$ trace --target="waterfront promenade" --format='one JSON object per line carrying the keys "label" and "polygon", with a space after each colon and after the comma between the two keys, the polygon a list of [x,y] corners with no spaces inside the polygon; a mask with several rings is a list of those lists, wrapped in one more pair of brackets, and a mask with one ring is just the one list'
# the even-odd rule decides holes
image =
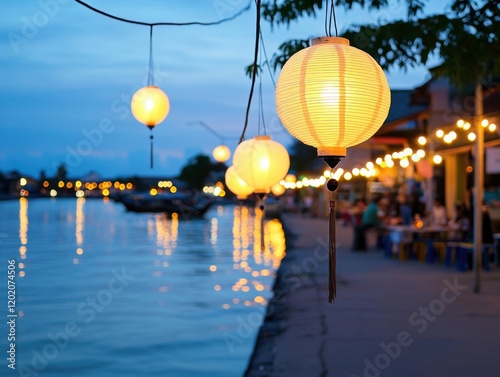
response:
{"label": "waterfront promenade", "polygon": [[337,225],[338,263],[338,283],[336,304],[328,304],[328,293],[326,249],[327,220],[307,218],[298,215],[285,215],[282,222],[293,235],[289,241],[287,255],[281,265],[275,287],[275,299],[269,303],[267,319],[260,331],[255,350],[245,376],[328,377],[413,377],[432,376],[477,377],[498,375],[500,367],[500,269],[482,273],[482,293],[474,294],[472,288],[472,273],[463,273],[439,263],[434,265],[412,260],[402,262],[385,258],[380,251],[352,252],[352,228]]}

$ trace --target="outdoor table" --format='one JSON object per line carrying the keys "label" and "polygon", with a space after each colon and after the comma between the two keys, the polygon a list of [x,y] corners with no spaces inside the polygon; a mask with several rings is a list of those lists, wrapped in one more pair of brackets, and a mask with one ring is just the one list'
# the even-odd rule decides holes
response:
{"label": "outdoor table", "polygon": [[[409,244],[413,243],[414,239],[413,235],[419,235],[420,237],[425,234],[429,235],[433,238],[442,233],[447,233],[450,229],[446,226],[430,226],[418,227],[411,225],[390,225],[385,227],[389,232],[390,236],[390,240],[393,244],[393,248],[392,252],[395,253],[399,252],[402,244]],[[428,260],[429,262],[433,261],[434,256],[428,253]],[[402,255],[400,253],[400,259],[404,259]]]}

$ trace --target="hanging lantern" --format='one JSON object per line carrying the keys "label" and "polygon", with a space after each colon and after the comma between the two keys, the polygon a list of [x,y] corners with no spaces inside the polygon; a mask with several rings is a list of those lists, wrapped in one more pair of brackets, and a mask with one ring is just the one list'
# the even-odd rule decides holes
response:
{"label": "hanging lantern", "polygon": [[222,163],[227,161],[230,158],[231,154],[230,149],[225,145],[220,145],[215,148],[214,149],[212,154],[214,159],[218,162]]}
{"label": "hanging lantern", "polygon": [[[137,120],[147,126],[152,131],[155,126],[163,121],[169,113],[170,105],[167,95],[160,89],[157,86],[149,85],[138,90],[133,96],[131,102],[131,109],[132,113]],[[150,138],[150,165],[153,169],[153,136],[151,133]]]}
{"label": "hanging lantern", "polygon": [[133,95],[131,103],[131,110],[135,118],[140,122],[151,128],[160,123],[165,119],[169,112],[170,108],[169,100],[166,94],[156,86],[147,86],[140,89]]}
{"label": "hanging lantern", "polygon": [[302,50],[291,57],[282,69],[276,88],[276,101],[278,114],[283,124],[292,135],[304,143],[317,148],[319,157],[335,156],[345,157],[347,148],[363,142],[372,136],[380,127],[387,117],[390,105],[390,90],[384,72],[374,59],[363,51],[350,46],[348,39],[337,37],[324,37],[312,39],[312,46]]}
{"label": "hanging lantern", "polygon": [[231,166],[226,170],[225,177],[225,182],[227,187],[232,193],[236,195],[238,199],[242,200],[246,199],[249,195],[253,193],[253,188],[246,184],[238,175],[234,167],[235,166]]}
{"label": "hanging lantern", "polygon": [[289,168],[290,162],[288,153],[283,145],[275,141],[271,140],[270,136],[257,136],[252,139],[247,140],[239,144],[234,153],[233,160],[233,164],[237,173],[249,186],[253,187],[254,191],[259,194],[264,194],[268,192],[272,186],[280,181],[287,173]]}
{"label": "hanging lantern", "polygon": [[[333,37],[313,38],[311,46],[294,54],[283,67],[276,88],[276,104],[278,114],[283,124],[292,135],[304,143],[317,148],[318,156],[322,157],[332,170],[336,167],[342,157],[346,157],[346,149],[369,139],[381,126],[387,117],[390,105],[390,90],[384,72],[374,59],[364,52],[349,45],[349,41],[345,38]],[[327,187],[332,193],[329,215],[329,303],[334,301],[336,294],[336,256],[335,233],[335,202],[333,198],[333,192],[338,189],[339,183],[334,177],[327,182]]]}
{"label": "hanging lantern", "polygon": [[271,187],[271,191],[273,195],[277,197],[283,195],[286,190],[284,186],[279,183],[277,183]]}

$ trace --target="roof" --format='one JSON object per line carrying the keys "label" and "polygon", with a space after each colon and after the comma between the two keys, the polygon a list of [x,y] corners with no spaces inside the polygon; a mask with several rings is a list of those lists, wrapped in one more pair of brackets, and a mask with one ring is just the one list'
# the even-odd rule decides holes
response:
{"label": "roof", "polygon": [[417,115],[422,112],[429,108],[425,105],[412,104],[412,100],[415,89],[405,89],[403,90],[391,90],[391,104],[388,116],[384,124],[391,123],[400,120],[410,118]]}

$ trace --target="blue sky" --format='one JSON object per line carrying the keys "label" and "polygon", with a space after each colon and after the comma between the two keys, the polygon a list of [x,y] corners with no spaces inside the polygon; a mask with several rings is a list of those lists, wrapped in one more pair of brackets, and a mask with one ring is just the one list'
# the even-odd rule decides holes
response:
{"label": "blue sky", "polygon": [[[1,23],[0,28],[0,172],[17,169],[26,174],[37,176],[42,168],[51,176],[59,163],[66,163],[71,176],[79,176],[93,170],[107,177],[130,175],[176,175],[189,158],[199,153],[209,154],[220,141],[205,129],[189,122],[202,121],[223,135],[236,138],[242,131],[250,81],[243,71],[253,58],[255,6],[236,20],[217,26],[163,26],[154,28],[154,59],[157,84],[168,94],[172,109],[166,120],[155,128],[155,168],[149,169],[149,130],[133,118],[129,111],[129,99],[135,91],[146,84],[149,42],[149,27],[122,23],[95,13],[71,0],[47,0],[27,1],[3,0],[0,4]],[[88,4],[118,16],[149,22],[213,21],[235,13],[246,6],[248,0],[195,0],[191,1],[125,0],[115,1],[89,0]],[[262,26],[267,51],[270,56],[285,39],[323,36],[323,19],[303,19],[289,27],[271,29],[265,21]],[[287,147],[292,139],[277,119],[274,102],[274,92],[269,75],[265,73],[262,77],[264,110],[268,133]],[[352,22],[360,23],[380,19],[404,18],[403,1],[395,1],[388,10],[370,13],[359,9],[346,12],[337,10],[339,29]],[[425,82],[429,77],[426,69],[422,67],[405,72],[388,72],[391,89],[412,88]],[[258,96],[254,96],[247,138],[257,135]],[[432,10],[438,10],[446,4],[445,0],[432,2]],[[225,143],[234,151],[236,140],[229,140]]]}

